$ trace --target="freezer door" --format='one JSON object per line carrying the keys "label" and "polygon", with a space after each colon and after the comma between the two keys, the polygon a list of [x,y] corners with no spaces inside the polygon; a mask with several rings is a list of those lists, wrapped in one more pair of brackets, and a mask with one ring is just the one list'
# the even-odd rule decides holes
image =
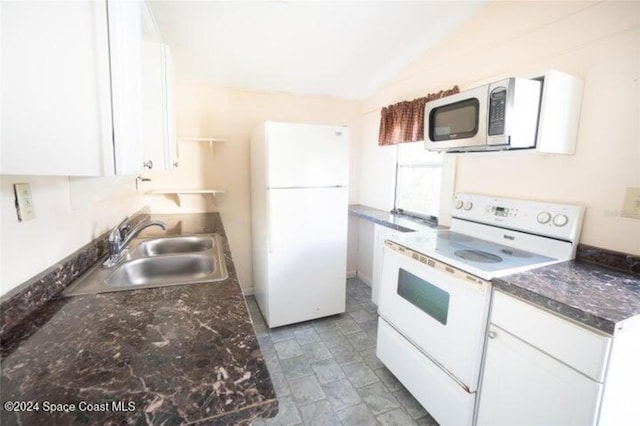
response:
{"label": "freezer door", "polygon": [[269,213],[267,237],[268,253],[268,280],[269,306],[267,322],[270,328],[345,312],[347,230],[348,210],[348,190],[344,188],[314,188],[312,189],[276,189],[268,190],[268,209]]}
{"label": "freezer door", "polygon": [[348,186],[349,146],[348,128],[343,126],[332,126],[268,122],[267,127],[267,187],[273,188],[313,187],[334,186]]}

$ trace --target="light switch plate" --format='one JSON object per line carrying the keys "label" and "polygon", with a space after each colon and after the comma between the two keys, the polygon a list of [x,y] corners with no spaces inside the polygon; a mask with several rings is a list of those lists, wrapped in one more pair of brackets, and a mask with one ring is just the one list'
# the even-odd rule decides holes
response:
{"label": "light switch plate", "polygon": [[14,183],[15,203],[17,211],[18,220],[22,222],[34,219],[35,217],[35,209],[33,203],[31,192],[30,183]]}
{"label": "light switch plate", "polygon": [[624,202],[622,212],[622,216],[631,218],[640,219],[640,187],[628,187],[626,190]]}

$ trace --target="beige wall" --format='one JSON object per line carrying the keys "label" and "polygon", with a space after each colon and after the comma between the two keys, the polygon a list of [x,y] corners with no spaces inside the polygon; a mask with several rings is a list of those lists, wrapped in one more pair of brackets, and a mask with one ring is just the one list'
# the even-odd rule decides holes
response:
{"label": "beige wall", "polygon": [[[106,231],[124,217],[137,211],[143,206],[141,195],[136,191],[134,182],[130,179],[122,181],[117,178],[111,178],[105,185],[105,179],[56,177],[8,176],[0,176],[0,294],[3,294],[51,266]],[[18,222],[14,202],[13,183],[30,182],[36,217],[33,221]]]}
{"label": "beige wall", "polygon": [[241,284],[246,291],[252,292],[251,245],[251,220],[249,140],[250,132],[260,123],[267,120],[327,124],[346,124],[350,126],[351,146],[350,202],[356,202],[359,174],[358,157],[361,123],[361,102],[343,100],[322,96],[307,96],[276,93],[260,93],[234,90],[206,85],[178,85],[176,96],[177,131],[179,136],[223,137],[225,143],[216,143],[212,150],[208,144],[183,142],[179,144],[179,168],[170,172],[159,172],[146,174],[154,180],[145,184],[145,188],[213,188],[224,189],[226,193],[217,197],[217,206],[210,197],[186,196],[180,208],[171,198],[160,196],[147,196],[146,200],[153,212],[186,212],[219,211],[224,223]]}
{"label": "beige wall", "polygon": [[458,155],[454,190],[502,196],[580,204],[587,206],[581,241],[588,244],[640,255],[640,221],[620,216],[626,186],[640,186],[639,81],[640,2],[492,2],[468,24],[426,54],[422,60],[406,69],[391,82],[364,103],[360,203],[386,209],[391,208],[393,186],[380,175],[391,173],[395,158],[392,149],[377,147],[376,140],[379,110],[384,105],[420,96],[457,84],[463,89],[508,76],[535,77],[552,68],[577,75],[584,79],[585,86],[576,155],[544,155],[534,152],[485,153]]}

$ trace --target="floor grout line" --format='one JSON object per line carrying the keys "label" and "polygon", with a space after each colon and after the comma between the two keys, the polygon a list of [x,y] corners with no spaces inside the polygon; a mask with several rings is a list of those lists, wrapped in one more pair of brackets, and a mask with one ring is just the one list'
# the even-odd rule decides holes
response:
{"label": "floor grout line", "polygon": [[[258,339],[270,374],[281,378],[284,395],[277,397],[282,401],[280,414],[272,419],[256,419],[254,426],[270,425],[317,424],[322,418],[307,417],[311,415],[333,417],[333,423],[360,423],[365,420],[375,423],[394,422],[408,426],[412,424],[438,425],[423,409],[424,414],[416,419],[411,413],[415,406],[414,414],[421,414],[416,401],[402,393],[405,389],[400,382],[393,382],[394,377],[375,356],[375,342],[377,338],[377,309],[370,299],[370,288],[356,279],[348,279],[347,284],[347,312],[340,315],[318,319],[270,330],[267,325],[253,296],[248,296],[246,300]],[[385,395],[372,393],[367,404],[361,394],[365,388],[379,384]],[[289,367],[300,369],[300,375],[293,377],[284,370]],[[375,395],[382,397],[382,405],[372,410],[380,412],[373,414],[370,404],[380,404]],[[323,350],[315,353],[311,350],[314,344],[324,346]],[[345,405],[336,411],[334,399]],[[296,396],[291,386],[292,381],[299,390]],[[336,353],[348,362],[338,363]],[[301,349],[302,354],[280,358],[296,352]],[[322,369],[330,360],[334,366]],[[317,339],[303,344],[303,339]],[[314,360],[314,356],[323,357],[328,357]],[[345,370],[352,372],[351,378]],[[328,346],[336,341],[341,343]],[[384,402],[384,396],[388,399],[388,403]],[[354,380],[361,383],[356,386]]]}

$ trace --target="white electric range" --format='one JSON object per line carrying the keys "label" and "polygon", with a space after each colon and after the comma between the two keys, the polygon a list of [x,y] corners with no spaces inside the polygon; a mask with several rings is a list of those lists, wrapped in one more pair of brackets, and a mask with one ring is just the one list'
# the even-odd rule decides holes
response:
{"label": "white electric range", "polygon": [[579,206],[499,198],[470,194],[457,194],[454,200],[454,210],[450,229],[419,232],[394,235],[385,241],[379,303],[379,320],[377,355],[381,360],[440,424],[473,424],[481,362],[485,340],[491,292],[490,279],[571,259],[575,256],[584,210]]}

